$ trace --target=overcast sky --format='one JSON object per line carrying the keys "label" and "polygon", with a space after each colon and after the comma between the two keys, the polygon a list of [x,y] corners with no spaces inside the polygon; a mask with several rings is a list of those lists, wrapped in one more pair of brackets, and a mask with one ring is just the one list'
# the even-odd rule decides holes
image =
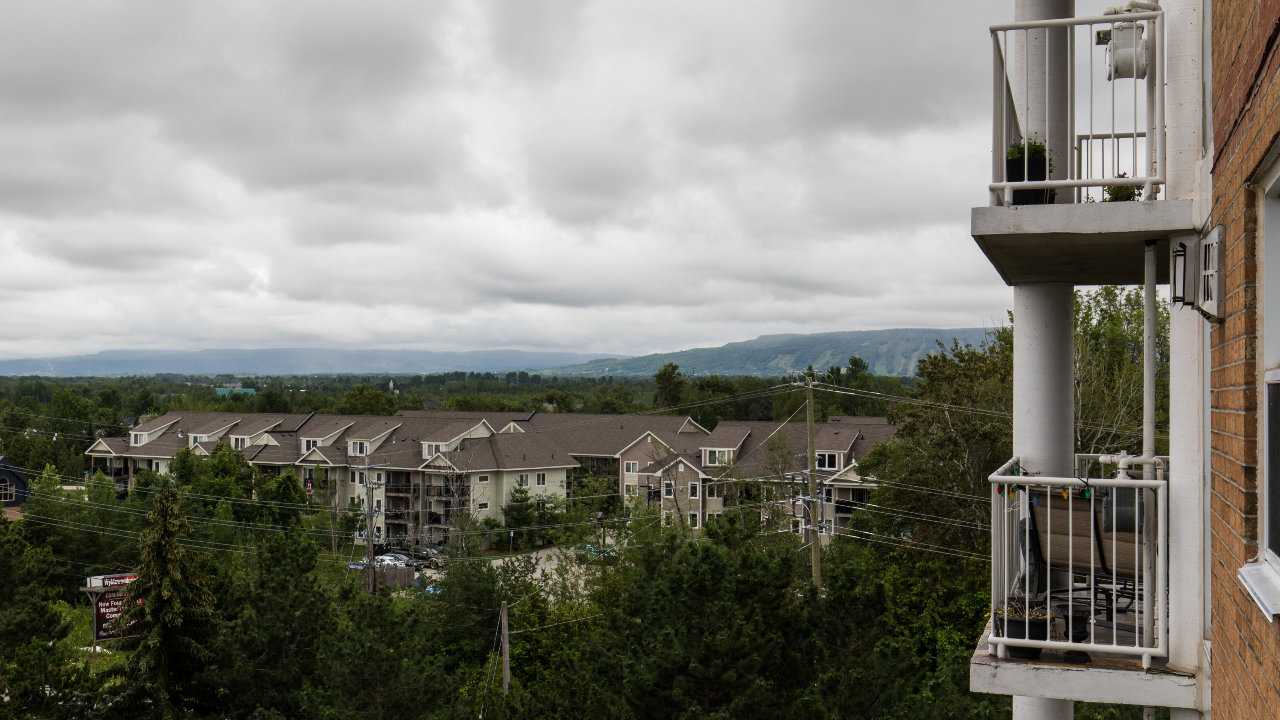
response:
{"label": "overcast sky", "polygon": [[438,349],[520,348],[635,354],[721,344],[769,333],[904,327],[990,326],[1001,321],[1013,298],[968,235],[969,207],[985,204],[989,172],[990,48],[986,25],[1012,19],[1012,1],[729,1],[259,2],[163,2],[6,2],[0,11],[0,357],[67,355],[107,349],[330,346]]}

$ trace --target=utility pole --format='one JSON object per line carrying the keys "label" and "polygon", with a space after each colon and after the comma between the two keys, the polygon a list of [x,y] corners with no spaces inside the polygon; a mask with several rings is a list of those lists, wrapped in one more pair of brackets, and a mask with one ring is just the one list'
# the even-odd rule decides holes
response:
{"label": "utility pole", "polygon": [[375,514],[373,501],[374,480],[372,474],[367,473],[369,469],[389,466],[387,462],[376,464],[369,463],[366,455],[365,465],[352,466],[352,470],[365,474],[365,518],[366,522],[365,535],[366,555],[367,561],[366,568],[369,594],[377,594],[377,577],[374,556],[373,538],[374,534],[374,522]]}
{"label": "utility pole", "polygon": [[818,507],[816,471],[816,446],[812,378],[812,374],[806,374],[805,381],[807,440],[808,485],[809,505],[809,540],[811,551],[812,584],[816,590],[821,587],[820,556],[821,552],[817,523],[818,519]]}
{"label": "utility pole", "polygon": [[510,648],[507,603],[504,599],[501,604],[500,613],[502,652],[503,676],[503,688],[504,694],[509,694],[510,674]]}

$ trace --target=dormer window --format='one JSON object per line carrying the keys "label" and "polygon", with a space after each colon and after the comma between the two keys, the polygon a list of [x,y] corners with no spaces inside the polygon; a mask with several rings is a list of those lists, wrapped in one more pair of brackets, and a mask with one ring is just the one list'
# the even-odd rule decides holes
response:
{"label": "dormer window", "polygon": [[443,451],[443,443],[424,442],[422,443],[423,451],[423,459],[429,459]]}
{"label": "dormer window", "polygon": [[248,437],[244,436],[233,436],[232,440],[234,449],[241,450],[245,449],[248,444]]}
{"label": "dormer window", "polygon": [[349,447],[349,454],[353,456],[365,456],[368,452],[368,443],[365,441],[351,441]]}
{"label": "dormer window", "polygon": [[189,447],[195,448],[199,443],[206,442],[209,436],[205,435],[200,435],[191,434],[189,437]]}
{"label": "dormer window", "polygon": [[840,469],[838,453],[820,452],[816,454],[816,469],[836,470]]}
{"label": "dormer window", "polygon": [[719,466],[728,464],[729,460],[729,451],[723,449],[719,450],[706,450],[706,466]]}
{"label": "dormer window", "polygon": [[304,453],[309,451],[317,447],[319,443],[319,439],[303,439],[303,449]]}
{"label": "dormer window", "polygon": [[146,433],[136,432],[131,433],[131,446],[139,446],[145,444],[146,440]]}

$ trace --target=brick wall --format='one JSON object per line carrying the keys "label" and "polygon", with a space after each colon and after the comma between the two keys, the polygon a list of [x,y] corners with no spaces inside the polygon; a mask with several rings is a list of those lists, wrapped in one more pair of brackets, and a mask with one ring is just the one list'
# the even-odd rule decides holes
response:
{"label": "brick wall", "polygon": [[1225,245],[1225,321],[1214,327],[1211,337],[1211,559],[1214,717],[1226,718],[1280,718],[1280,623],[1272,625],[1240,585],[1235,575],[1242,564],[1255,557],[1258,550],[1258,498],[1257,275],[1257,213],[1254,191],[1247,186],[1280,134],[1280,0],[1214,0],[1212,21],[1214,165],[1213,223],[1222,226]]}

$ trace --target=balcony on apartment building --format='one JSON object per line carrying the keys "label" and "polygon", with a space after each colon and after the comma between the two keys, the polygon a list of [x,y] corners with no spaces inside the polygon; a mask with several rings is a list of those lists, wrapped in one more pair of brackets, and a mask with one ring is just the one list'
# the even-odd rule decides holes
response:
{"label": "balcony on apartment building", "polygon": [[414,511],[408,499],[404,497],[388,497],[387,502],[385,516],[385,522],[389,524],[408,525],[413,519]]}
{"label": "balcony on apartment building", "polygon": [[970,663],[972,690],[1013,695],[1033,694],[1088,701],[1192,707],[1196,698],[1195,678],[1167,666],[1170,629],[1168,619],[1168,457],[1158,457],[1149,462],[1123,455],[1076,455],[1075,477],[1026,476],[1015,457],[990,476],[992,537],[990,621]]}
{"label": "balcony on apartment building", "polygon": [[[972,209],[972,235],[1006,283],[1141,284],[1146,241],[1156,241],[1166,254],[1170,235],[1192,229],[1192,203],[1165,198],[1164,12],[1159,10],[1089,17],[1017,22],[992,26],[993,70],[992,158],[989,206]],[[1167,282],[1168,267],[1160,267],[1160,282]]]}
{"label": "balcony on apartment building", "polygon": [[393,472],[388,473],[388,481],[385,487],[385,493],[389,496],[409,496],[412,492],[412,484],[408,473],[404,472]]}

